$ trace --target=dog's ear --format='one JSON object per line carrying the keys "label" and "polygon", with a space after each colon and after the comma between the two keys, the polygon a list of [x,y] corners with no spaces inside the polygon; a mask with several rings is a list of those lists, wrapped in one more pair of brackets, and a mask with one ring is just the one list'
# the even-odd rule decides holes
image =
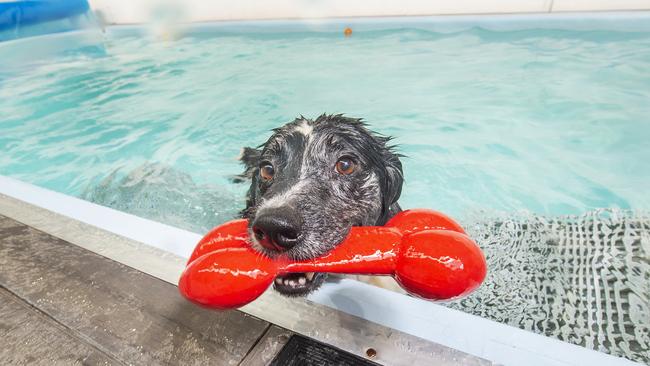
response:
{"label": "dog's ear", "polygon": [[246,195],[246,207],[240,213],[243,218],[249,218],[251,214],[251,210],[255,207],[257,192],[257,171],[261,154],[261,150],[249,147],[245,147],[242,151],[239,159],[245,167],[244,172],[232,178],[232,182],[239,183],[250,182],[250,186]]}
{"label": "dog's ear", "polygon": [[391,206],[395,204],[400,199],[404,179],[403,178],[402,164],[397,156],[394,156],[394,161],[386,165],[386,185],[383,197],[383,207],[386,212],[388,212]]}
{"label": "dog's ear", "polygon": [[237,183],[243,183],[251,180],[256,172],[259,164],[259,160],[261,155],[261,150],[249,147],[244,147],[242,151],[238,160],[240,160],[245,167],[245,169],[243,173],[236,175],[231,178],[232,182]]}
{"label": "dog's ear", "polygon": [[[401,155],[394,152],[395,147],[384,145],[385,147],[383,159],[385,170],[383,179],[380,182],[380,186],[382,194],[382,207],[381,216],[379,220],[381,226],[390,218],[393,206],[396,205],[401,195],[402,187],[404,182],[402,164],[400,160]],[[391,139],[387,139],[383,142],[387,142]]]}

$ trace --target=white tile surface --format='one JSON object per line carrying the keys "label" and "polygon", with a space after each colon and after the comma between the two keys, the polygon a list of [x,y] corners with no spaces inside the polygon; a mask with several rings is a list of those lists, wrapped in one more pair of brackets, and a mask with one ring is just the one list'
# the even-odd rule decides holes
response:
{"label": "white tile surface", "polygon": [[445,14],[527,13],[548,11],[552,0],[503,0],[495,1],[473,0],[352,0],[277,0],[271,1],[261,0],[217,1],[193,0],[90,0],[91,7],[95,10],[101,11],[109,23],[118,24],[144,23],[152,20],[154,11],[166,9],[180,20],[192,22],[218,20],[286,19],[337,17],[374,16],[438,15]]}
{"label": "white tile surface", "polygon": [[89,0],[91,6],[95,11],[100,11],[109,24],[131,24],[158,21],[153,14],[165,13],[166,21],[199,22],[221,20],[301,19],[316,18],[398,16],[438,15],[482,14],[538,13],[576,11],[650,10],[650,0],[496,0],[492,1],[478,0],[352,0],[276,0],[272,1],[258,0],[241,0],[237,1],[215,0],[211,1],[199,0]]}
{"label": "white tile surface", "polygon": [[609,11],[618,10],[650,10],[650,0],[553,0],[552,11],[556,12],[569,11],[600,11],[611,10]]}

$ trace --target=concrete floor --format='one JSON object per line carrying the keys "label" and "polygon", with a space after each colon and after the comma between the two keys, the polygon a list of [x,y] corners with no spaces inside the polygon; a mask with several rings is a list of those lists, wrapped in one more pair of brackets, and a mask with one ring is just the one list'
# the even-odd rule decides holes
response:
{"label": "concrete floor", "polygon": [[193,365],[266,365],[290,337],[290,332],[239,311],[216,312],[197,307],[181,297],[175,286],[8,218],[0,215],[0,364],[111,364],[159,365],[164,364]]}

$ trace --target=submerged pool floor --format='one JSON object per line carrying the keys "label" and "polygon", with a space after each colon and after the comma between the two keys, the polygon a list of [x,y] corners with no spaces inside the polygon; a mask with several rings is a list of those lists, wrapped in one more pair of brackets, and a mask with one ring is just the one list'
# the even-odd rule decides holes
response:
{"label": "submerged pool floor", "polygon": [[234,217],[242,207],[246,186],[231,184],[229,178],[242,170],[235,158],[242,147],[262,144],[273,129],[301,114],[311,118],[325,112],[365,118],[374,130],[395,137],[403,155],[406,181],[401,202],[403,207],[431,207],[460,218],[486,250],[491,271],[485,287],[471,297],[450,306],[601,351],[650,363],[650,231],[648,215],[650,208],[650,128],[650,32],[530,30],[496,32],[478,28],[443,34],[405,26],[341,36],[341,32],[210,32],[178,34],[164,39],[110,29],[99,46],[70,51],[27,69],[0,72],[0,174],[198,232]]}
{"label": "submerged pool floor", "polygon": [[475,224],[467,229],[470,235],[475,238],[486,254],[489,271],[488,280],[477,292],[462,300],[450,303],[450,307],[600,351],[647,363],[650,358],[650,216],[625,211],[597,210],[579,216],[550,218],[532,215]]}

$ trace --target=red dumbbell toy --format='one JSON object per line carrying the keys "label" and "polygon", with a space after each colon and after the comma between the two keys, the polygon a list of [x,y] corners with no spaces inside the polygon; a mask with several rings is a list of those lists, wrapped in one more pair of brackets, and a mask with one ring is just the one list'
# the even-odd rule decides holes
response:
{"label": "red dumbbell toy", "polygon": [[250,247],[246,220],[237,220],[226,223],[212,230],[198,243],[179,282],[179,291],[188,299],[203,306],[219,309],[226,309],[240,307],[256,299],[271,285],[277,275],[295,272],[322,272],[354,274],[391,275],[408,292],[425,299],[442,300],[464,296],[478,287],[485,277],[487,269],[485,259],[481,251],[458,224],[444,214],[429,210],[418,209],[400,212],[383,227],[353,227],[347,238],[333,250],[321,257],[306,261],[291,261],[287,259],[269,259]]}

